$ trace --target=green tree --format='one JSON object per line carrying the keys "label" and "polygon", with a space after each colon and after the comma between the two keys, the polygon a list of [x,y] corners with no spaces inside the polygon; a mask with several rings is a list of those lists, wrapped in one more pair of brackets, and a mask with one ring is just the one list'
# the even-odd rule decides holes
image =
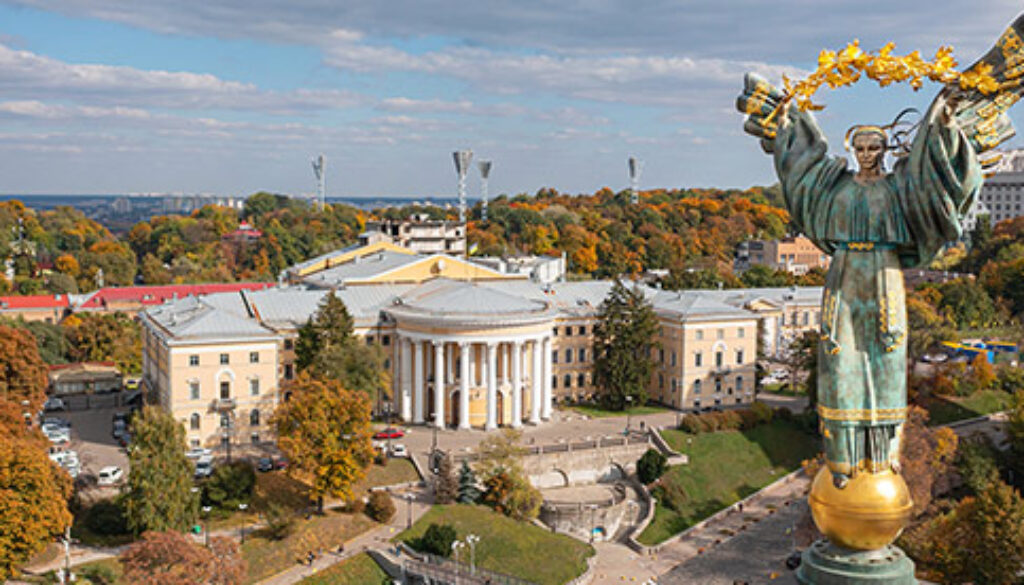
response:
{"label": "green tree", "polygon": [[517,519],[528,519],[535,518],[539,512],[542,499],[539,491],[531,485],[523,467],[522,460],[526,450],[520,445],[522,431],[505,427],[500,433],[491,435],[480,442],[477,448],[477,461],[475,471],[481,476],[485,489],[482,500],[503,513]]}
{"label": "green tree", "polygon": [[463,460],[462,465],[459,472],[457,502],[464,504],[475,504],[480,499],[481,493],[477,485],[477,479],[475,474],[466,460]]}
{"label": "green tree", "polygon": [[69,344],[68,354],[73,361],[113,361],[122,373],[141,373],[141,327],[138,322],[121,312],[111,314],[92,314],[72,315],[62,322]]}
{"label": "green tree", "polygon": [[630,289],[617,279],[608,295],[601,305],[594,331],[593,353],[594,357],[593,378],[603,405],[620,411],[626,407],[629,398],[635,406],[645,404],[647,400],[647,387],[655,366],[653,354],[658,345],[655,338],[660,329],[660,324],[651,304],[637,285]]}
{"label": "green tree", "polygon": [[457,533],[455,527],[447,524],[432,523],[427,528],[423,535],[414,543],[410,543],[419,551],[429,553],[437,556],[448,557],[452,551],[452,543],[457,539]]}
{"label": "green tree", "polygon": [[125,490],[125,513],[129,526],[135,534],[151,531],[183,530],[195,523],[197,517],[198,501],[196,494],[192,493],[193,465],[185,455],[186,444],[184,427],[165,411],[156,406],[145,406],[140,415],[134,418],[131,425],[133,439],[128,451],[130,471]]}
{"label": "green tree", "polygon": [[435,490],[435,502],[439,504],[449,504],[455,502],[458,497],[460,484],[456,474],[453,461],[450,454],[445,454],[440,460],[436,477]]}
{"label": "green tree", "polygon": [[795,282],[795,278],[789,271],[778,269],[773,269],[765,265],[754,265],[740,275],[740,279],[745,286],[754,288],[769,287],[781,287],[792,286]]}
{"label": "green tree", "polygon": [[638,477],[643,484],[649,484],[655,481],[664,473],[667,463],[667,458],[658,450],[651,448],[646,451],[637,462],[636,467],[636,472]]}
{"label": "green tree", "polygon": [[346,307],[332,290],[322,299],[317,311],[298,331],[298,337],[295,348],[297,368],[301,371],[306,369],[313,365],[319,354],[333,347],[344,347],[352,344],[353,320]]}
{"label": "green tree", "polygon": [[984,288],[972,278],[951,281],[940,285],[941,298],[938,308],[949,315],[955,326],[961,329],[984,327],[994,324],[998,320],[999,315],[995,304]]}
{"label": "green tree", "polygon": [[311,477],[311,496],[316,498],[321,512],[325,494],[351,501],[353,485],[365,476],[366,470],[373,460],[369,402],[363,393],[346,390],[337,379],[316,379],[304,371],[286,387],[289,398],[277,408],[270,421],[277,431],[279,448],[290,458],[289,473],[299,471]]}
{"label": "green tree", "polygon": [[907,295],[906,302],[908,337],[907,350],[908,358],[912,363],[918,361],[922,356],[938,347],[941,342],[951,340],[956,335],[955,330],[945,317],[939,314],[935,308],[921,295],[912,293]]}

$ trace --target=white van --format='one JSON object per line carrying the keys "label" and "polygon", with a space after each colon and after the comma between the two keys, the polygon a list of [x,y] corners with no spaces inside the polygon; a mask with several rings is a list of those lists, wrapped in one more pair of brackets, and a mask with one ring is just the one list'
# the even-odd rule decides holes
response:
{"label": "white van", "polygon": [[99,472],[97,484],[101,486],[117,485],[122,481],[124,476],[123,471],[120,467],[114,466],[103,467]]}

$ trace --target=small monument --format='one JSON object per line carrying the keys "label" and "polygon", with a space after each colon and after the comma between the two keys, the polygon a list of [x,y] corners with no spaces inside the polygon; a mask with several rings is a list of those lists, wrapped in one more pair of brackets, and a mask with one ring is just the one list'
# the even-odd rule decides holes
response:
{"label": "small monument", "polygon": [[[950,47],[941,48],[931,62],[915,54],[893,56],[891,44],[876,53],[862,51],[856,42],[837,53],[822,51],[818,70],[807,79],[780,89],[750,73],[736,107],[747,116],[744,130],[760,139],[763,150],[772,155],[790,215],[801,231],[833,259],[827,275],[822,305],[818,366],[818,410],[826,463],[813,481],[809,501],[815,522],[826,538],[806,550],[796,578],[805,585],[881,583],[899,585],[916,583],[913,562],[893,544],[911,513],[912,503],[900,470],[900,441],[906,414],[907,326],[902,268],[928,264],[948,243],[961,238],[961,216],[967,212],[983,184],[984,168],[999,159],[980,157],[1014,134],[1006,111],[1024,94],[1024,17],[1017,18],[992,49],[966,72],[957,72]],[[847,132],[846,149],[852,150],[859,169],[849,170],[845,159],[828,157],[826,140],[809,110],[820,109],[810,98],[820,86],[841,87],[866,77],[883,85],[906,81],[917,89],[926,78],[944,85],[917,125],[904,122],[906,110],[888,125],[855,125]],[[887,152],[897,161],[889,173],[883,168]]]}

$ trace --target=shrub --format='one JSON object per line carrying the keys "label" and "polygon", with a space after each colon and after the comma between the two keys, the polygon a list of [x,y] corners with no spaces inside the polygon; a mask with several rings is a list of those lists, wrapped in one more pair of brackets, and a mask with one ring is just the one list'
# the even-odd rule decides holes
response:
{"label": "shrub", "polygon": [[293,526],[294,518],[293,512],[285,506],[275,503],[269,503],[264,512],[264,516],[266,523],[266,531],[272,540],[281,540],[290,533]]}
{"label": "shrub", "polygon": [[381,490],[371,492],[365,511],[370,518],[380,523],[384,523],[390,520],[394,515],[396,511],[394,503],[388,493]]}
{"label": "shrub", "polygon": [[721,428],[724,430],[740,430],[742,426],[742,419],[739,413],[734,410],[729,410],[719,413],[721,421]]}
{"label": "shrub", "polygon": [[643,484],[649,484],[661,477],[666,468],[667,459],[661,452],[654,449],[648,449],[637,462],[636,468],[638,477]]}
{"label": "shrub", "polygon": [[699,434],[703,429],[703,425],[700,418],[696,415],[688,414],[682,417],[679,427],[680,430],[692,434]]}
{"label": "shrub", "polygon": [[784,421],[788,421],[792,420],[793,416],[792,412],[789,408],[785,407],[777,407],[774,412],[774,417]]}
{"label": "shrub", "polygon": [[255,471],[251,463],[244,461],[237,461],[215,467],[209,479],[204,483],[202,497],[204,505],[209,505],[226,510],[236,509],[239,503],[247,503],[251,497],[256,481]]}
{"label": "shrub", "polygon": [[418,551],[445,557],[450,556],[452,543],[456,540],[457,536],[455,528],[451,525],[443,524],[431,523],[423,534],[413,545]]}
{"label": "shrub", "polygon": [[117,500],[101,500],[93,504],[86,513],[85,520],[85,525],[93,534],[108,536],[127,534],[129,531],[123,508]]}
{"label": "shrub", "polygon": [[89,583],[96,585],[113,585],[117,580],[117,571],[112,567],[105,564],[98,564],[82,567],[77,570],[79,579],[85,579]]}
{"label": "shrub", "polygon": [[688,500],[688,495],[685,489],[673,475],[669,475],[664,477],[652,491],[662,505],[677,512],[681,510],[683,506]]}
{"label": "shrub", "polygon": [[354,497],[353,499],[346,502],[345,507],[346,512],[353,514],[359,514],[364,512],[366,508],[366,503],[362,497]]}
{"label": "shrub", "polygon": [[737,411],[737,412],[741,419],[741,423],[740,430],[747,430],[752,429],[759,425],[761,422],[757,414],[751,409],[742,409]]}
{"label": "shrub", "polygon": [[773,414],[772,408],[762,402],[758,401],[753,403],[749,409],[757,417],[759,424],[766,424],[772,422]]}

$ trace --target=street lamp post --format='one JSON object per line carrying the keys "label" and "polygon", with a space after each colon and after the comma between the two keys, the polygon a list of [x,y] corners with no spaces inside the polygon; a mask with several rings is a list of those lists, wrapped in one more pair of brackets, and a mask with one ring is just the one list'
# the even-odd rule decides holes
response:
{"label": "street lamp post", "polygon": [[462,542],[457,540],[452,542],[452,550],[455,556],[455,585],[458,585],[459,569],[459,550],[466,545]]}
{"label": "street lamp post", "polygon": [[624,434],[627,435],[630,433],[631,419],[631,407],[633,400],[633,396],[626,396],[625,398],[627,405],[627,422],[626,429]]}
{"label": "street lamp post", "polygon": [[209,514],[212,509],[212,506],[202,506],[201,511],[202,511],[203,527],[205,545],[208,549],[210,543],[209,542],[210,538],[209,536],[208,523],[207,519]]}
{"label": "street lamp post", "polygon": [[465,541],[470,547],[471,551],[471,575],[475,575],[475,546],[480,540],[479,536],[472,534],[467,534]]}
{"label": "street lamp post", "polygon": [[407,502],[407,529],[411,528],[412,522],[412,503],[414,496],[410,493],[406,493],[404,496]]}
{"label": "street lamp post", "polygon": [[432,447],[431,452],[436,451],[438,442],[437,439],[438,427],[436,423],[439,419],[440,413],[435,412],[432,418],[435,422],[433,426],[433,434]]}
{"label": "street lamp post", "polygon": [[[240,525],[240,539],[241,543],[239,543],[244,545],[245,539],[245,525],[244,520]],[[237,505],[239,509],[243,514],[248,507],[248,505],[244,503],[241,503]]]}

